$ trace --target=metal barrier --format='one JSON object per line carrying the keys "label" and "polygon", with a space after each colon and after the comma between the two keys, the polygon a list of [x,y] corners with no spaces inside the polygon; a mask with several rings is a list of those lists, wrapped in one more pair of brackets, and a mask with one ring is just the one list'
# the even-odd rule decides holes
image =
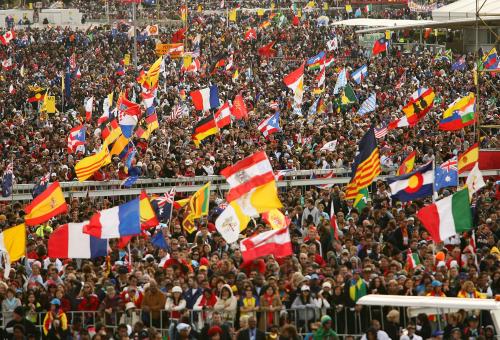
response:
{"label": "metal barrier", "polygon": [[[386,317],[388,312],[395,309],[399,311],[400,315],[399,327],[405,328],[411,323],[415,325],[416,319],[408,317],[406,307],[375,306],[360,306],[348,307],[339,305],[335,307],[326,309],[317,307],[303,306],[297,308],[277,310],[272,312],[264,311],[253,312],[258,321],[258,328],[264,331],[269,331],[271,326],[281,327],[286,324],[291,324],[296,326],[299,334],[302,338],[306,338],[316,330],[323,315],[329,315],[332,319],[332,327],[343,340],[348,336],[359,337],[364,334],[374,320],[378,320],[382,330],[386,329]],[[143,322],[144,326],[148,328],[153,328],[164,336],[174,339],[175,326],[180,320],[180,316],[188,318],[193,330],[200,332],[205,324],[212,320],[213,309],[205,309],[201,311],[187,310],[173,319],[171,312],[164,310],[152,312],[147,312],[137,309],[109,313],[100,311],[74,311],[66,312],[69,329],[86,329],[99,323],[103,324],[108,332],[114,333],[120,324],[125,324],[133,326],[139,321]],[[36,320],[35,325],[43,333],[43,322],[46,312],[28,314],[29,320]],[[223,321],[233,333],[239,329],[239,321],[224,317]],[[446,325],[446,318],[443,314],[436,318],[441,321],[434,324],[435,329],[444,329]],[[0,312],[2,329],[6,330],[5,320],[10,318],[12,313]],[[480,327],[491,323],[486,323],[481,313],[480,318]],[[272,325],[268,323],[269,312],[274,314]],[[236,311],[229,314],[237,315]]]}
{"label": "metal barrier", "polygon": [[[220,176],[196,176],[198,177],[178,178],[139,179],[131,188],[127,189],[121,188],[122,181],[116,180],[102,182],[98,181],[72,182],[60,182],[63,191],[66,198],[99,197],[114,197],[122,199],[127,199],[138,195],[144,189],[149,194],[162,194],[175,187],[177,193],[191,193],[197,191],[199,187],[210,181],[212,184],[212,189],[221,193],[227,191],[229,187],[224,177]],[[351,173],[350,170],[340,169],[332,169],[328,170],[316,169],[314,170],[304,170],[287,172],[282,174],[283,179],[277,181],[278,188],[301,187],[305,188],[313,186],[345,185],[349,182]],[[0,197],[0,202],[31,201],[32,197],[33,184],[15,184],[13,190],[13,196],[7,197]],[[394,174],[395,168],[383,168],[383,175],[376,178],[383,180]],[[483,176],[500,176],[500,169],[495,170],[482,170]],[[468,172],[458,175],[465,178],[468,176]],[[331,173],[331,176],[325,176]]]}

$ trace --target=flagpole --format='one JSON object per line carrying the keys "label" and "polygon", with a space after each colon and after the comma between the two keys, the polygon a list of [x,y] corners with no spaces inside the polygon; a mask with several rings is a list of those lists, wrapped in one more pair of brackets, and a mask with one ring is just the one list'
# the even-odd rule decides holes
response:
{"label": "flagpole", "polygon": [[133,45],[134,63],[135,71],[137,71],[138,60],[137,59],[137,40],[136,13],[136,0],[132,1],[132,18],[134,30],[133,40],[134,46]]}
{"label": "flagpole", "polygon": [[[435,197],[437,193],[436,194],[435,187],[435,178],[434,179],[432,185],[432,200],[433,204],[435,201]],[[434,177],[435,177],[435,170],[436,165],[435,161],[435,157],[434,155],[433,163],[433,167]]]}
{"label": "flagpole", "polygon": [[129,265],[132,270],[132,265],[133,265],[132,261],[131,250],[130,246],[130,242],[129,240],[127,247],[128,245],[128,249]]}

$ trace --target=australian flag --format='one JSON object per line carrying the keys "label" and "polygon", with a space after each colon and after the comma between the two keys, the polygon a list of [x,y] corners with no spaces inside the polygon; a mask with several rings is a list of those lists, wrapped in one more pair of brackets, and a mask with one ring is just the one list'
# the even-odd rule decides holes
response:
{"label": "australian flag", "polygon": [[151,201],[152,206],[157,215],[160,222],[165,222],[170,220],[174,203],[175,194],[176,192],[174,187],[167,193],[162,196],[156,198]]}
{"label": "australian flag", "polygon": [[457,158],[453,156],[453,158],[445,162],[439,166],[435,170],[435,192],[445,187],[456,187],[458,184],[458,177]]}
{"label": "australian flag", "polygon": [[48,173],[44,176],[40,177],[38,181],[35,185],[33,189],[32,194],[33,198],[35,198],[39,195],[44,191],[46,190],[49,183],[50,177],[50,173]]}
{"label": "australian flag", "polygon": [[14,177],[13,172],[13,164],[12,162],[7,165],[2,178],[2,197],[8,197],[12,195],[13,187],[13,181]]}

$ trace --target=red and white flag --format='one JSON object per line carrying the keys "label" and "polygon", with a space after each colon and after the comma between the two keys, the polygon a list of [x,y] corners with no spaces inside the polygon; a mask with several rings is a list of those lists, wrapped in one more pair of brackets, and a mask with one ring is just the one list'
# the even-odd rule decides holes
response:
{"label": "red and white flag", "polygon": [[4,45],[8,45],[12,39],[13,40],[15,37],[15,32],[12,30],[8,31],[5,34],[1,35],[0,36],[0,42]]}
{"label": "red and white flag", "polygon": [[12,69],[13,65],[12,60],[13,59],[9,58],[2,61],[2,66],[5,71],[7,71],[11,69]]}
{"label": "red and white flag", "polygon": [[398,119],[397,119],[389,123],[388,127],[387,125],[388,130],[391,130],[402,127],[406,127],[410,125],[406,116],[403,117]]}
{"label": "red and white flag", "polygon": [[94,99],[95,98],[91,97],[87,99],[85,103],[85,107],[86,121],[88,122],[91,120],[93,108],[93,103]]}
{"label": "red and white flag", "polygon": [[276,258],[283,258],[292,255],[292,247],[290,235],[288,226],[285,228],[264,232],[252,237],[246,238],[240,242],[240,247],[244,263],[250,262],[260,257],[272,255]]}
{"label": "red and white flag", "polygon": [[395,86],[395,89],[400,89],[406,82],[406,71],[405,71],[398,82]]}
{"label": "red and white flag", "polygon": [[16,92],[16,91],[12,83],[9,88],[9,93],[11,94],[15,94]]}
{"label": "red and white flag", "polygon": [[214,116],[216,124],[219,129],[224,127],[230,124],[231,122],[231,111],[228,103],[226,101],[219,109],[215,114],[215,116]]}
{"label": "red and white flag", "polygon": [[257,38],[256,34],[257,34],[255,29],[254,28],[250,28],[246,31],[245,36],[245,40],[252,40]]}

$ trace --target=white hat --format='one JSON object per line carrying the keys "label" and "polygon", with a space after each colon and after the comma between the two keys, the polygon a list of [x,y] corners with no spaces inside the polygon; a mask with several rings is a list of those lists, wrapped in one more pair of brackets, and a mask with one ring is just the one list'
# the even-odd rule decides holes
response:
{"label": "white hat", "polygon": [[308,285],[304,285],[301,287],[301,291],[310,291],[310,287]]}
{"label": "white hat", "polygon": [[125,306],[125,310],[127,311],[133,308],[136,308],[136,306],[134,302],[127,302]]}
{"label": "white hat", "polygon": [[331,283],[327,281],[328,282],[324,282],[322,285],[323,288],[330,288],[331,290]]}
{"label": "white hat", "polygon": [[180,332],[184,330],[190,330],[191,328],[191,326],[185,323],[179,323],[176,327],[177,331]]}
{"label": "white hat", "polygon": [[438,269],[440,267],[446,267],[446,265],[444,261],[439,261],[437,265]]}
{"label": "white hat", "polygon": [[174,286],[172,289],[172,293],[182,293],[182,291],[181,287],[177,286]]}

